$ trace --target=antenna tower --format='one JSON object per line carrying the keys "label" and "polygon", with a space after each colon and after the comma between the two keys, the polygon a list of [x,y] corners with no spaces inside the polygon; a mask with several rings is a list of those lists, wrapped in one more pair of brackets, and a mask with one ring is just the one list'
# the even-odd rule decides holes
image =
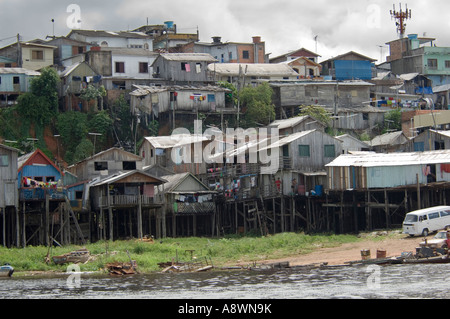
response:
{"label": "antenna tower", "polygon": [[395,10],[395,3],[393,6],[393,10],[390,10],[391,18],[393,18],[398,21],[396,21],[397,31],[399,34],[399,38],[401,39],[404,37],[406,24],[405,25],[405,20],[407,20],[411,18],[411,10],[409,10],[406,4],[406,10],[402,12],[401,2],[400,4],[400,10],[398,11]]}

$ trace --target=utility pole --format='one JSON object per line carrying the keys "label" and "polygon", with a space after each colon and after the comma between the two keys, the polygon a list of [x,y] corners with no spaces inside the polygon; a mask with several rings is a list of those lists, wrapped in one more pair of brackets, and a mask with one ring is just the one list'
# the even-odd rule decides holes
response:
{"label": "utility pole", "polygon": [[17,37],[17,63],[19,68],[23,67],[22,66],[22,57],[21,53],[20,36],[18,32]]}
{"label": "utility pole", "polygon": [[398,34],[399,32],[399,38],[401,39],[404,37],[406,25],[404,21],[410,19],[411,17],[411,10],[408,10],[407,4],[406,6],[406,10],[402,12],[401,2],[400,4],[400,11],[396,11],[395,8],[395,3],[393,6],[393,10],[390,10],[391,17],[399,21],[396,22],[397,30]]}

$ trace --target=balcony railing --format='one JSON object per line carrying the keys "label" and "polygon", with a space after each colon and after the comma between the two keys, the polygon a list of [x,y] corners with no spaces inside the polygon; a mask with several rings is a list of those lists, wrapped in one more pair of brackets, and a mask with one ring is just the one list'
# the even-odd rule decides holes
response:
{"label": "balcony railing", "polygon": [[21,201],[26,201],[45,200],[46,196],[47,195],[48,195],[50,200],[63,200],[67,195],[67,190],[63,189],[55,188],[41,188],[37,187],[39,188],[23,188],[19,189],[19,197]]}
{"label": "balcony railing", "polygon": [[110,195],[108,203],[108,196],[100,196],[99,203],[100,207],[107,207],[112,206],[116,207],[135,206],[139,205],[139,196],[140,198],[140,202],[143,206],[147,205],[151,205],[157,203],[154,197],[150,197],[143,195]]}
{"label": "balcony railing", "polygon": [[215,206],[214,202],[206,202],[200,203],[196,202],[192,203],[188,203],[178,202],[174,207],[175,213],[180,214],[205,214],[214,212],[215,208]]}

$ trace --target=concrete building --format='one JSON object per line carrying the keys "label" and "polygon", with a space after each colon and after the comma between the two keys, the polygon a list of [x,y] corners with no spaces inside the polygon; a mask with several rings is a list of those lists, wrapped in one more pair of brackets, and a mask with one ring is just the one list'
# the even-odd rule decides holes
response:
{"label": "concrete building", "polygon": [[205,84],[212,81],[212,80],[208,73],[208,64],[216,62],[218,61],[209,54],[205,53],[162,53],[157,57],[152,65],[154,78],[159,79],[167,84]]}
{"label": "concrete building", "polygon": [[36,71],[48,66],[52,66],[54,63],[54,50],[57,48],[54,46],[41,44],[29,42],[17,42],[1,48],[0,49],[0,56],[7,59],[11,61],[15,61],[18,67]]}
{"label": "concrete building", "polygon": [[302,48],[297,50],[288,52],[284,54],[270,59],[270,63],[279,63],[294,60],[300,57],[304,57],[309,59],[314,62],[318,63],[318,57],[321,57],[318,54],[304,48]]}
{"label": "concrete building", "polygon": [[434,44],[435,38],[429,38],[419,37],[415,34],[411,34],[406,38],[395,40],[387,43],[390,48],[390,56],[387,58],[391,65],[392,72],[396,74],[418,73],[430,79],[432,82],[433,87],[446,84],[450,84],[450,47],[438,47]]}
{"label": "concrete building", "polygon": [[213,37],[213,41],[211,43],[197,42],[192,42],[185,45],[180,48],[180,51],[188,53],[207,53],[214,57],[220,63],[268,63],[265,51],[265,42],[261,41],[261,37],[257,36],[254,36],[252,42],[247,43],[243,42],[221,42],[221,37]]}
{"label": "concrete building", "polygon": [[299,74],[292,69],[289,65],[283,64],[255,63],[242,64],[240,63],[212,63],[208,65],[209,76],[216,81],[223,81],[231,83],[238,87],[243,85],[259,83],[259,80],[293,80],[298,79]]}
{"label": "concrete building", "polygon": [[85,30],[73,29],[67,36],[67,38],[73,39],[78,41],[90,43],[92,46],[111,47],[129,48],[144,49],[152,51],[153,49],[153,39],[145,33],[139,32],[119,31]]}

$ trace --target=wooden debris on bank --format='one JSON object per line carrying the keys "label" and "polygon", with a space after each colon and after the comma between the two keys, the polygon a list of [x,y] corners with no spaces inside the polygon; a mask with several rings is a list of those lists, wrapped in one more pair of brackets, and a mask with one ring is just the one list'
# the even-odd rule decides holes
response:
{"label": "wooden debris on bank", "polygon": [[158,263],[158,266],[163,269],[161,273],[184,272],[201,272],[210,270],[214,268],[211,258],[204,257],[199,259],[195,258],[188,262],[173,261],[171,262],[164,262]]}
{"label": "wooden debris on bank", "polygon": [[84,263],[88,262],[91,256],[90,255],[90,251],[86,249],[78,249],[80,250],[72,251],[72,252],[61,255],[55,256],[52,257],[53,261],[55,264],[76,263]]}
{"label": "wooden debris on bank", "polygon": [[106,267],[110,275],[127,275],[136,274],[137,272],[137,266],[136,261],[133,260],[132,263],[124,262],[115,262],[106,264]]}

